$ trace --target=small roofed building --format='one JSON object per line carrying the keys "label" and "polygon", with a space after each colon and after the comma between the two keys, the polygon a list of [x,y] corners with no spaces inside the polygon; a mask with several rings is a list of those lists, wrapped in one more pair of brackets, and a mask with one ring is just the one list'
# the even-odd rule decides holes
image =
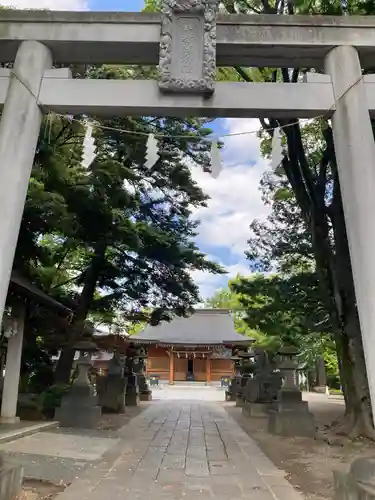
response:
{"label": "small roofed building", "polygon": [[236,332],[232,315],[228,309],[198,309],[189,317],[185,318],[177,317],[168,322],[163,322],[156,326],[148,326],[137,335],[133,336],[131,340],[146,347],[148,355],[146,366],[147,376],[159,376],[161,380],[167,380],[171,383],[182,381],[192,381],[209,383],[220,381],[222,377],[232,376],[234,372],[232,357],[234,349],[246,348],[253,340]]}
{"label": "small roofed building", "polygon": [[5,367],[5,374],[3,382],[1,401],[1,406],[0,423],[9,424],[17,423],[19,419],[16,415],[19,386],[25,317],[27,305],[31,303],[42,306],[57,313],[61,313],[65,316],[70,317],[73,313],[71,309],[48,295],[27,280],[15,271],[12,271],[10,279],[7,299],[7,303],[11,310],[9,316],[6,312],[1,320],[1,327],[7,340],[7,353]]}

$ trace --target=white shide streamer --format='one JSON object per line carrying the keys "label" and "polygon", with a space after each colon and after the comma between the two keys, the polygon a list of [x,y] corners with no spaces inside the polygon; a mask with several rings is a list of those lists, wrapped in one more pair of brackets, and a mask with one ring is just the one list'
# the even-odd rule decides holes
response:
{"label": "white shide streamer", "polygon": [[274,129],[272,140],[271,163],[271,165],[272,169],[276,169],[280,164],[282,161],[283,157],[283,153],[281,137],[281,131],[279,127],[278,127]]}
{"label": "white shide streamer", "polygon": [[158,143],[154,135],[155,134],[150,133],[148,136],[146,147],[146,164],[145,162],[146,167],[150,169],[155,165],[159,158],[159,154]]}
{"label": "white shide streamer", "polygon": [[83,143],[83,149],[82,164],[86,169],[91,165],[94,160],[96,156],[96,150],[95,141],[92,135],[93,133],[93,127],[88,121],[86,124],[86,131]]}
{"label": "white shide streamer", "polygon": [[222,170],[222,163],[219,149],[218,144],[216,140],[211,142],[211,174],[213,178],[217,179],[219,176]]}

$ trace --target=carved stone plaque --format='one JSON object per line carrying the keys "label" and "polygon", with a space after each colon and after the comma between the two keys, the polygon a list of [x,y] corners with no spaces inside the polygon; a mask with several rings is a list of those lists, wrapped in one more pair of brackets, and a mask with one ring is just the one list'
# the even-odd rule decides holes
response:
{"label": "carved stone plaque", "polygon": [[163,0],[159,69],[160,73],[159,86],[162,91],[184,93],[213,93],[215,84],[216,66],[216,8],[217,0]]}

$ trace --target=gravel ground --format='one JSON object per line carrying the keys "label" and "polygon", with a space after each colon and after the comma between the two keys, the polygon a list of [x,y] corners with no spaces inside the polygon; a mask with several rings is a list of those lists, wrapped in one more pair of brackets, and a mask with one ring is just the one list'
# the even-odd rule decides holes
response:
{"label": "gravel ground", "polygon": [[[346,440],[340,440],[341,444],[330,445],[321,440],[302,438],[287,438],[271,435],[266,431],[267,419],[251,419],[243,417],[240,409],[229,403],[224,403],[226,410],[254,440],[268,457],[279,467],[288,472],[290,482],[305,495],[307,500],[330,500],[334,498],[332,470],[346,470],[355,459],[364,456],[373,456],[375,451],[375,444],[365,440],[357,440],[353,442]],[[304,396],[309,402],[309,408],[314,414],[317,425],[322,427],[340,418],[344,411],[344,406],[341,398],[328,398],[323,395],[311,394]]]}

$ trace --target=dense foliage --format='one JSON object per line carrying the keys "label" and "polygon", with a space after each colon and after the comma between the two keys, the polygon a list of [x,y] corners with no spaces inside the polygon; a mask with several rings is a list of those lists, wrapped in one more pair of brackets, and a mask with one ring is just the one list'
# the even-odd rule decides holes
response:
{"label": "dense foliage", "polygon": [[276,353],[279,347],[287,345],[298,348],[300,362],[314,378],[317,365],[320,358],[324,358],[330,383],[338,387],[338,366],[335,348],[331,333],[325,330],[328,326],[326,314],[322,305],[316,277],[313,273],[299,273],[292,276],[280,275],[266,275],[259,273],[246,278],[238,276],[230,281],[227,289],[220,290],[206,302],[208,307],[227,308],[234,314],[236,331],[254,339],[255,345],[265,348],[271,355]]}
{"label": "dense foliage", "polygon": [[[169,317],[171,310],[182,316],[199,300],[199,290],[189,275],[193,269],[222,272],[219,266],[207,259],[194,243],[197,225],[190,217],[191,209],[206,205],[206,196],[192,178],[189,164],[208,170],[210,163],[207,143],[196,139],[210,133],[204,120],[137,117],[95,118],[96,159],[87,167],[82,164],[82,144],[85,128],[81,117],[70,118],[51,115],[45,119],[39,140],[18,244],[14,266],[45,291],[69,305],[74,312],[73,321],[51,326],[51,331],[36,317],[35,308],[30,308],[26,328],[31,344],[45,351],[51,346],[49,335],[53,335],[53,348],[64,347],[56,371],[57,381],[68,382],[71,370],[74,343],[88,330],[87,319],[110,324],[119,318],[124,325],[133,319],[156,323]],[[130,78],[145,77],[142,68],[103,67],[98,69],[91,68],[86,76],[92,78]],[[145,167],[146,143],[149,133],[158,134],[159,159],[152,168]]]}
{"label": "dense foliage", "polygon": [[[302,126],[297,117],[277,120],[271,117],[267,120],[261,120],[264,154],[269,153],[269,142],[275,127],[283,127],[284,145],[284,157],[279,169],[265,177],[261,187],[266,201],[272,205],[272,215],[267,223],[253,222],[252,227],[253,235],[250,240],[248,256],[251,264],[258,270],[268,271],[276,269],[287,271],[296,264],[317,274],[322,303],[329,319],[330,330],[333,334],[340,363],[340,373],[347,406],[347,430],[351,436],[362,434],[375,438],[372,415],[353,280],[331,127],[329,121],[320,118]],[[220,6],[229,13],[244,12],[249,13],[284,14],[366,15],[374,13],[374,2],[353,1],[344,3],[337,1],[298,1],[241,0],[237,2],[223,1]],[[248,82],[258,80],[289,83],[298,82],[307,68],[296,68],[291,71],[287,68],[234,68],[240,78]]]}

